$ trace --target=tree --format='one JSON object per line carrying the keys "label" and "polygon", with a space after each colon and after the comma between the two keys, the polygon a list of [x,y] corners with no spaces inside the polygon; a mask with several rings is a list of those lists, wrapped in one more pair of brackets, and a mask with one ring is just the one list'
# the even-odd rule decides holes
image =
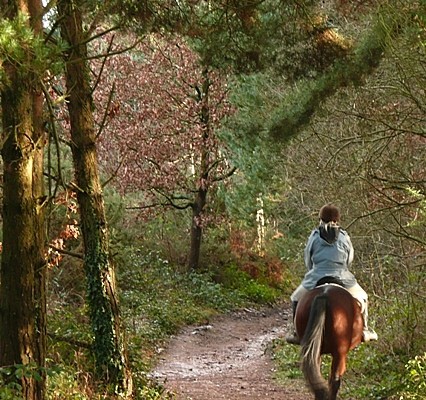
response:
{"label": "tree", "polygon": [[397,3],[385,4],[375,16],[373,26],[364,33],[357,44],[353,46],[343,57],[339,57],[334,60],[330,68],[313,79],[306,79],[299,81],[297,87],[284,97],[284,101],[279,104],[271,117],[271,121],[265,127],[272,136],[278,139],[288,140],[298,134],[303,128],[307,126],[325,99],[333,95],[341,88],[360,84],[377,69],[386,50],[395,38],[404,30],[400,27],[408,28],[411,24],[411,12],[415,12],[418,8],[417,3],[402,10],[398,7]]}
{"label": "tree", "polygon": [[[0,27],[2,45],[0,49],[2,122],[3,191],[3,246],[0,281],[0,366],[11,370],[11,376],[19,379],[22,389],[22,394],[25,399],[44,399],[45,387],[46,323],[46,294],[45,290],[46,264],[45,258],[46,242],[44,223],[44,213],[46,202],[43,184],[43,152],[45,137],[43,127],[43,101],[41,89],[41,82],[45,69],[46,59],[41,63],[44,45],[40,38],[42,31],[42,3],[37,0],[26,1],[2,1],[2,19]],[[15,373],[18,368],[22,369],[22,374]]]}
{"label": "tree", "polygon": [[[324,2],[324,7],[319,15],[314,9],[305,20],[300,19],[300,24],[305,27],[312,37],[313,44],[305,47],[306,39],[298,41],[289,46],[285,40],[281,48],[286,55],[291,48],[295,50],[297,57],[291,59],[295,66],[294,70],[282,67],[279,59],[275,60],[269,71],[254,73],[248,76],[240,76],[232,97],[233,104],[238,111],[227,125],[226,138],[234,157],[232,161],[240,168],[239,182],[245,182],[233,194],[239,201],[240,210],[245,208],[240,204],[247,204],[246,208],[253,210],[256,196],[260,192],[267,193],[268,189],[283,186],[276,177],[282,172],[273,175],[274,164],[286,162],[282,157],[282,149],[299,134],[309,127],[312,120],[317,114],[322,112],[322,107],[326,100],[345,88],[361,86],[378,67],[395,40],[405,31],[412,29],[413,23],[412,15],[418,10],[418,4],[403,5],[397,2],[385,2],[377,8],[367,4],[359,9],[350,11],[350,17],[354,24],[339,25],[338,21],[348,21],[349,10],[342,4],[338,10],[331,2]],[[327,18],[327,14],[332,16],[338,25],[339,31],[326,25],[316,25],[317,17]],[[304,55],[306,62],[298,58],[300,54]],[[298,70],[306,70],[306,74],[301,74]],[[340,51],[331,51],[337,46]],[[348,8],[356,5],[346,4]],[[251,204],[246,203],[251,199]]]}
{"label": "tree", "polygon": [[132,379],[128,364],[123,332],[120,319],[114,270],[109,247],[108,229],[97,161],[96,135],[93,114],[92,89],[90,85],[90,75],[88,65],[87,43],[90,39],[91,30],[83,31],[83,17],[84,3],[62,0],[58,4],[58,19],[60,23],[62,37],[68,47],[65,53],[65,76],[67,88],[68,106],[70,122],[71,147],[75,173],[75,186],[79,206],[81,229],[84,245],[84,264],[87,282],[87,296],[94,339],[93,347],[98,375],[117,392],[129,396],[132,391]]}
{"label": "tree", "polygon": [[[118,173],[118,185],[122,186],[131,182],[134,188],[149,188],[149,181],[155,181],[150,190],[163,195],[167,204],[182,208],[191,207],[193,211],[191,229],[191,244],[189,266],[197,266],[201,239],[202,212],[205,207],[209,181],[216,181],[217,174],[211,179],[212,152],[205,146],[204,161],[200,162],[197,173],[199,186],[185,184],[188,179],[182,171],[189,170],[188,166],[173,174],[169,173],[177,166],[181,168],[186,163],[178,160],[186,145],[192,145],[192,140],[181,140],[179,117],[189,121],[194,119],[181,114],[188,102],[179,95],[183,88],[198,89],[197,93],[188,93],[189,100],[198,99],[198,109],[203,102],[209,106],[199,113],[199,121],[206,120],[204,134],[208,144],[214,130],[210,126],[209,116],[211,112],[210,84],[205,85],[212,77],[207,76],[194,83],[193,72],[185,66],[178,71],[174,66],[179,64],[177,52],[188,53],[184,46],[194,49],[198,55],[199,71],[206,70],[208,75],[219,70],[239,73],[266,70],[272,65],[276,70],[289,70],[288,62],[277,56],[284,47],[280,42],[291,43],[296,37],[300,40],[311,34],[305,31],[321,31],[324,37],[327,33],[334,41],[331,46],[335,51],[330,51],[323,39],[322,48],[328,51],[327,63],[322,56],[321,68],[331,63],[338,57],[344,56],[348,46],[333,30],[323,29],[324,21],[310,23],[309,17],[301,18],[312,6],[311,2],[290,2],[284,5],[280,1],[250,2],[236,0],[225,4],[221,1],[205,2],[181,2],[178,7],[172,4],[160,9],[155,2],[137,3],[128,0],[124,9],[127,17],[131,19],[133,29],[138,21],[145,25],[149,21],[151,30],[172,32],[183,37],[178,50],[169,47],[165,54],[166,68],[174,68],[175,76],[168,76],[158,83],[158,75],[166,76],[156,67],[150,80],[141,74],[139,80],[130,71],[131,65],[139,64],[147,71],[147,59],[148,49],[138,49],[130,55],[113,60],[115,85],[109,84],[115,98],[107,118],[101,122],[102,127],[107,119],[103,141],[108,157],[103,163],[113,176],[122,162],[123,166]],[[167,133],[161,145],[151,137],[144,141],[145,145],[141,148],[139,139],[136,147],[132,129],[126,129],[127,154],[122,145],[120,151],[113,150],[118,131],[122,133],[127,121],[141,123],[148,118],[157,120],[146,125],[167,127],[171,133],[174,129],[179,150],[173,153],[172,134]],[[155,90],[159,91],[155,96],[172,99],[161,106],[161,114],[158,105],[152,115],[148,100]],[[177,182],[181,178],[180,191],[165,189],[173,181]],[[174,121],[163,111],[174,106]],[[172,89],[169,84],[177,81],[176,76],[183,81],[184,85],[179,84]],[[196,146],[187,151],[183,158],[189,160]],[[188,188],[196,195],[193,201],[188,201]],[[137,111],[140,116],[135,120],[128,110]],[[128,150],[134,154],[135,160],[129,164]],[[127,92],[120,102],[120,90],[125,87]],[[138,88],[132,101],[128,100],[134,88]],[[119,59],[129,67],[120,67]],[[302,47],[306,54],[310,46]],[[155,56],[164,64],[159,53]],[[160,136],[156,132],[151,136]]]}
{"label": "tree", "polygon": [[[101,138],[101,161],[108,174],[118,177],[116,184],[123,192],[144,191],[144,200],[139,206],[144,209],[155,206],[172,207],[192,210],[191,229],[191,243],[188,263],[190,268],[198,268],[202,233],[202,229],[206,222],[205,210],[208,191],[214,185],[230,176],[235,170],[227,164],[224,147],[215,133],[225,115],[230,113],[227,97],[226,79],[217,71],[202,66],[196,54],[179,38],[165,40],[153,35],[131,51],[101,63],[105,73],[102,90],[97,91],[97,104],[106,104],[109,93],[113,93],[105,124],[100,123],[104,128]],[[104,113],[98,119],[103,122]]]}

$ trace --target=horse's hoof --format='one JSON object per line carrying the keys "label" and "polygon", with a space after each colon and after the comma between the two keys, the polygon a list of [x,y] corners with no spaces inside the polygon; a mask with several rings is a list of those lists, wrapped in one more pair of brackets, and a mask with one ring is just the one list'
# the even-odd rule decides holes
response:
{"label": "horse's hoof", "polygon": [[285,339],[287,343],[292,344],[298,345],[300,344],[300,340],[298,336],[295,334],[290,334],[292,335],[287,335]]}

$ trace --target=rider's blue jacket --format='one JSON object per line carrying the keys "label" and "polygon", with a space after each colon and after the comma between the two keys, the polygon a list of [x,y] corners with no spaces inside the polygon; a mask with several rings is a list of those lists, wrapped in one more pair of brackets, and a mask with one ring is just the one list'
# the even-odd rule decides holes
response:
{"label": "rider's blue jacket", "polygon": [[309,290],[313,289],[318,281],[325,276],[329,276],[337,278],[341,280],[346,288],[354,286],[357,282],[355,277],[349,270],[354,257],[354,250],[348,233],[341,228],[336,241],[330,244],[320,236],[320,232],[317,227],[312,232],[307,242],[304,253],[304,259],[307,271],[302,282],[303,287]]}

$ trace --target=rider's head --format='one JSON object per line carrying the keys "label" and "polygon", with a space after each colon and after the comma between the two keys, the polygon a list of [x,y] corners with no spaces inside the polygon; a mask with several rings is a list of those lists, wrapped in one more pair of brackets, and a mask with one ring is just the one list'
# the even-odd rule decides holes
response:
{"label": "rider's head", "polygon": [[331,204],[326,204],[320,209],[319,216],[320,220],[321,220],[325,223],[333,222],[338,223],[340,220],[340,213],[339,209],[335,206]]}

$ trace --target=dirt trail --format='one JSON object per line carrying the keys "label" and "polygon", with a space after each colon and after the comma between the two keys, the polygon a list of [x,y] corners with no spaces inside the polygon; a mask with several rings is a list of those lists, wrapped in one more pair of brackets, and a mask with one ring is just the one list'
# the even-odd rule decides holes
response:
{"label": "dirt trail", "polygon": [[177,400],[214,400],[218,399],[235,400],[265,399],[278,400],[305,400],[310,398],[302,380],[295,382],[293,387],[282,387],[273,379],[274,366],[267,348],[273,339],[283,337],[287,329],[290,311],[285,307],[273,307],[260,310],[246,309],[216,318],[207,325],[187,327],[171,340],[152,375],[169,390],[175,393]]}

